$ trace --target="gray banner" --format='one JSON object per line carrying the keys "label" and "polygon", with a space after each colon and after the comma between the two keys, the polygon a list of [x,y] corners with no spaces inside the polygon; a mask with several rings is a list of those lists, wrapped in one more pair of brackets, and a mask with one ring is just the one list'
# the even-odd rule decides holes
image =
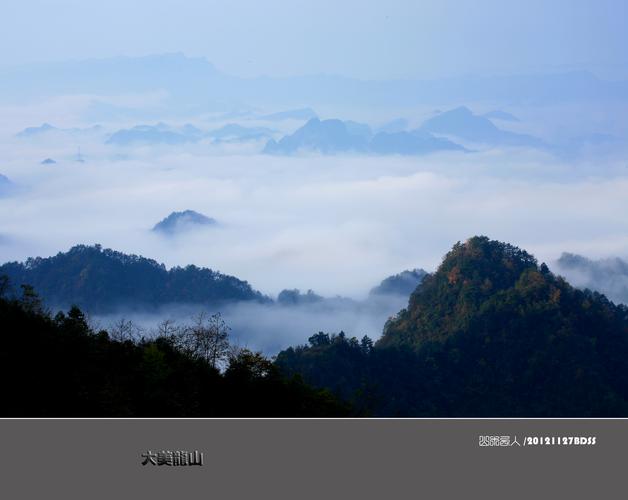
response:
{"label": "gray banner", "polygon": [[[627,477],[625,456],[628,443],[628,421],[622,420],[183,420],[1,420],[0,425],[0,472],[0,498],[13,499],[57,498],[61,499],[202,498],[229,499],[263,498],[284,499],[403,499],[412,498],[449,499],[624,498]],[[187,453],[202,452],[203,465],[190,465]]]}

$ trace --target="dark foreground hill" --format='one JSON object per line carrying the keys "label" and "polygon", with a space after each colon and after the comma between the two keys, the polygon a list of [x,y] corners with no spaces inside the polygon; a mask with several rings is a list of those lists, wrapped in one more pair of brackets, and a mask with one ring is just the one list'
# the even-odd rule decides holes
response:
{"label": "dark foreground hill", "polygon": [[212,270],[191,265],[169,269],[153,260],[135,255],[129,255],[109,249],[102,249],[99,245],[91,246],[78,245],[63,253],[47,258],[30,258],[25,263],[11,262],[0,266],[0,276],[6,275],[16,287],[22,284],[30,284],[51,308],[67,308],[75,304],[91,313],[107,313],[122,307],[126,310],[151,308],[167,304],[217,304],[236,301],[264,301],[269,300],[251,287],[247,282]]}
{"label": "dark foreground hill", "polygon": [[575,289],[523,250],[483,237],[475,237],[462,244],[458,242],[447,255],[436,272],[425,277],[410,298],[409,305],[387,324],[382,338],[373,346],[369,340],[348,339],[343,335],[317,334],[310,339],[310,345],[287,349],[278,355],[277,363],[285,373],[301,373],[306,381],[332,390],[361,409],[379,416],[492,416],[549,417],[628,416],[628,308],[614,304],[598,293]]}
{"label": "dark foreground hill", "polygon": [[[257,417],[344,416],[349,415],[348,408],[325,391],[312,389],[297,378],[288,379],[281,376],[271,362],[258,353],[242,350],[228,356],[228,363],[222,372],[211,363],[203,341],[194,345],[178,341],[179,336],[165,334],[156,338],[133,341],[126,339],[113,340],[106,331],[95,332],[89,328],[81,311],[73,307],[67,314],[59,313],[53,318],[41,312],[37,299],[28,291],[19,299],[2,299],[2,282],[0,282],[0,390],[2,394],[1,417]],[[202,331],[195,327],[184,338],[211,340],[211,328]],[[223,346],[221,354],[224,358],[228,346]]]}

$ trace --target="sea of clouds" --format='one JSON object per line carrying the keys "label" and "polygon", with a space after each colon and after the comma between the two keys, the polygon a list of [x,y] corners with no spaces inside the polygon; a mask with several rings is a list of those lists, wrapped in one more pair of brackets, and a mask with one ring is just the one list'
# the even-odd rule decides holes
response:
{"label": "sea of clouds", "polygon": [[[44,104],[6,107],[0,125],[0,172],[13,182],[12,192],[0,198],[0,261],[23,260],[30,256],[49,256],[78,244],[95,244],[152,258],[171,266],[197,264],[248,280],[254,288],[272,296],[285,288],[312,289],[325,296],[340,295],[360,300],[386,276],[417,267],[432,271],[455,242],[480,234],[521,246],[551,265],[565,250],[595,258],[628,255],[628,162],[623,152],[603,156],[585,155],[573,161],[540,151],[520,149],[494,149],[468,153],[452,152],[418,157],[303,154],[291,158],[260,155],[263,143],[216,145],[206,141],[190,145],[123,148],[103,144],[107,132],[129,124],[107,124],[104,135],[54,134],[46,138],[27,140],[14,137],[20,129],[49,121],[61,127],[92,125],[80,121],[89,97],[58,98]],[[269,340],[259,343],[269,350],[294,338],[278,330],[299,330],[299,339],[319,329],[339,330],[350,324],[350,334],[377,334],[386,319],[400,304],[379,310],[374,320],[362,311],[335,323],[328,312],[315,315],[311,310],[273,320],[258,310],[228,315],[235,326],[243,315],[257,318]],[[169,238],[150,232],[151,227],[172,211],[195,210],[217,220],[219,225]],[[207,129],[217,126],[200,117],[194,124]],[[48,156],[58,161],[53,166],[39,163]],[[79,146],[86,162],[74,161]],[[346,312],[336,311],[338,319]]]}

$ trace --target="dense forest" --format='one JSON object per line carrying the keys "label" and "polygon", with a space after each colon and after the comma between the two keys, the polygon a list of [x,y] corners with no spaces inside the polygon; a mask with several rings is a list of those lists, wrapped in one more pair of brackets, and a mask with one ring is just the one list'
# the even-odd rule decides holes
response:
{"label": "dense forest", "polygon": [[527,253],[515,247],[483,237],[475,237],[452,248],[435,273],[426,276],[411,296],[408,307],[387,323],[383,336],[373,345],[369,339],[348,339],[344,334],[330,335],[322,332],[311,337],[308,345],[289,348],[279,354],[276,363],[285,374],[301,374],[308,383],[328,388],[364,413],[379,416],[516,416],[524,417],[628,416],[628,307],[615,305],[599,293],[577,290]]}
{"label": "dense forest", "polygon": [[174,303],[217,304],[230,301],[268,301],[269,299],[253,289],[247,282],[212,270],[191,265],[169,269],[153,260],[108,249],[104,249],[99,245],[92,246],[78,245],[63,253],[47,258],[29,258],[25,263],[11,262],[0,266],[0,275],[6,275],[14,285],[28,284],[33,287],[49,306],[64,309],[75,305],[92,313],[106,313],[121,308],[127,310],[138,308],[144,309]]}
{"label": "dense forest", "polygon": [[[2,394],[2,417],[143,417],[342,416],[351,415],[348,405],[341,403],[327,391],[309,387],[298,377],[282,377],[273,363],[259,353],[235,348],[229,343],[228,330],[218,315],[198,318],[190,327],[180,328],[164,322],[158,334],[150,338],[133,338],[130,331],[92,331],[80,309],[73,307],[66,313],[60,312],[53,317],[43,309],[40,300],[30,287],[23,287],[23,293],[17,298],[0,297],[0,382]],[[8,282],[4,278],[0,283],[0,292],[6,292]]]}
{"label": "dense forest", "polygon": [[[628,306],[616,305],[599,293],[574,288],[525,251],[485,237],[475,237],[454,246],[434,273],[410,276],[420,282],[411,295],[407,307],[389,320],[379,341],[322,332],[311,335],[307,345],[286,348],[274,359],[229,344],[229,330],[219,314],[196,316],[188,326],[165,321],[153,332],[134,331],[132,324],[122,321],[105,331],[92,328],[78,306],[54,315],[47,310],[32,286],[22,284],[16,292],[8,277],[0,279],[0,320],[2,340],[0,351],[4,416],[258,416],[579,417],[628,415]],[[67,263],[67,270],[79,270],[86,254],[90,256],[88,270],[57,293],[69,300],[77,287],[93,301],[117,299],[109,288],[106,295],[97,287],[120,280],[121,297],[130,297],[133,290],[124,271],[137,272],[138,294],[155,299],[202,275],[197,293],[211,282],[222,282],[223,276],[208,270],[168,270],[150,260],[91,247],[78,247],[54,258]],[[8,264],[2,270],[23,269],[22,280],[36,276],[35,284],[59,280],[59,260],[50,268],[50,259],[35,259],[23,265]],[[250,300],[265,300],[242,281],[223,277]],[[321,299],[313,293],[301,295],[292,291],[289,298]],[[179,272],[189,277],[189,281],[175,281]]]}

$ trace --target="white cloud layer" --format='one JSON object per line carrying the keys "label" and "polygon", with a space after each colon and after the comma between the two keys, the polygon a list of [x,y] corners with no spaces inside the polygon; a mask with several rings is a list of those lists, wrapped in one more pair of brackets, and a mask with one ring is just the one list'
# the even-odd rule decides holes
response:
{"label": "white cloud layer", "polygon": [[[0,251],[0,261],[54,254],[78,243],[98,243],[121,251],[141,254],[172,265],[194,264],[208,266],[250,281],[257,288],[271,295],[286,287],[313,288],[319,293],[359,296],[388,274],[415,267],[434,268],[453,243],[479,233],[517,244],[550,261],[566,250],[594,256],[628,255],[628,197],[628,169],[620,165],[581,165],[576,168],[540,154],[521,151],[436,155],[419,158],[360,157],[319,157],[279,158],[256,155],[217,155],[208,150],[135,151],[130,159],[111,160],[112,154],[104,157],[104,146],[93,147],[98,157],[91,159],[91,148],[85,148],[88,163],[72,162],[72,153],[22,146],[23,159],[15,148],[1,170],[20,188],[14,195],[0,199],[0,233],[4,238]],[[217,219],[219,226],[165,240],[148,230],[171,211],[192,209]],[[40,160],[50,155],[59,161],[56,165],[39,165]]]}

